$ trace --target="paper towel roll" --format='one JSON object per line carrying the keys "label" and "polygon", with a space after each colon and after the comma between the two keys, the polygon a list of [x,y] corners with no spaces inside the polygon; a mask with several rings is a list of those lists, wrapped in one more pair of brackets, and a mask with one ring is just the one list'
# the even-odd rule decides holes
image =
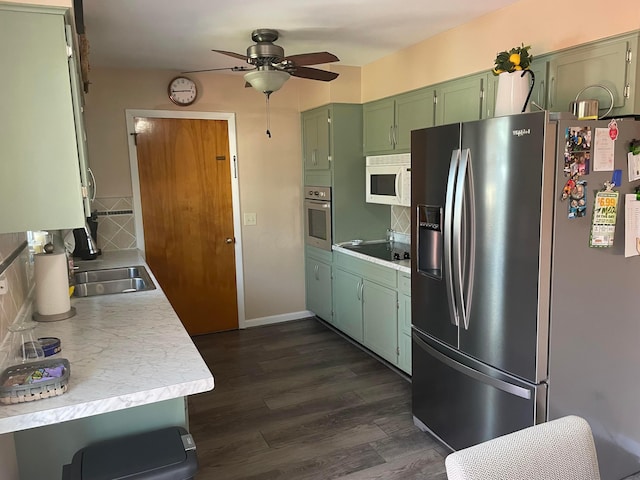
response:
{"label": "paper towel roll", "polygon": [[36,301],[37,313],[41,315],[57,315],[67,312],[71,309],[70,302],[67,263],[66,253],[62,253],[40,254],[35,255],[35,267]]}

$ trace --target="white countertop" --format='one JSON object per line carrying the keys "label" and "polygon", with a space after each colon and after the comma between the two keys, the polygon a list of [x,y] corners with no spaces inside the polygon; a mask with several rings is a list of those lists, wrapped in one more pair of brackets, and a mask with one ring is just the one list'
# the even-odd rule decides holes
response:
{"label": "white countertop", "polygon": [[391,261],[379,259],[378,258],[363,254],[356,251],[344,248],[339,244],[332,245],[332,250],[349,255],[380,265],[409,274],[411,273],[411,260],[401,260]]}
{"label": "white countertop", "polygon": [[[16,405],[0,405],[0,434],[36,427],[181,397],[210,390],[215,386],[213,376],[166,298],[157,281],[153,278],[157,288],[149,291],[71,299],[71,303],[77,310],[76,317],[56,322],[40,322],[35,331],[38,337],[57,337],[61,339],[62,351],[51,358],[67,358],[70,363],[69,389],[64,395]],[[147,265],[136,249],[117,252],[106,252],[96,260],[77,263],[81,270],[100,269],[131,265]]]}

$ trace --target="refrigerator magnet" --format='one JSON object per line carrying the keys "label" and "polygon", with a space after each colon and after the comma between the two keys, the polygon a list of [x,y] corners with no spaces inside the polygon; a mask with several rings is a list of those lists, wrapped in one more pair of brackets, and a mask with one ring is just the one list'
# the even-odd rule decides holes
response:
{"label": "refrigerator magnet", "polygon": [[568,218],[570,219],[584,217],[586,214],[586,201],[585,197],[587,181],[576,181],[571,189],[569,196],[570,199],[569,204],[569,211]]}
{"label": "refrigerator magnet", "polygon": [[617,213],[617,209],[619,192],[612,190],[612,184],[606,181],[604,190],[597,192],[593,210],[591,230],[590,233],[589,246],[600,248],[613,246]]}

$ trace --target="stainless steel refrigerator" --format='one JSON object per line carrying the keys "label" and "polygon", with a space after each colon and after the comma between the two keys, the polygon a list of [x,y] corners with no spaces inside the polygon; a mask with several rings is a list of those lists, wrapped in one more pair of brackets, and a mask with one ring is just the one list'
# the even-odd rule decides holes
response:
{"label": "stainless steel refrigerator", "polygon": [[[640,304],[640,257],[624,257],[624,196],[640,183],[627,181],[627,149],[632,138],[640,139],[640,123],[630,119],[617,119],[617,139],[611,144],[600,135],[612,131],[608,121],[550,120],[548,112],[537,112],[412,131],[412,326],[413,412],[415,424],[437,437],[454,451],[560,416],[576,414],[588,419],[594,433],[603,479],[617,479],[640,470]],[[614,148],[615,169],[623,169],[623,184],[614,188],[620,192],[613,247],[596,249],[589,246],[595,192],[612,178],[612,171],[600,171],[606,167],[607,148]],[[582,197],[574,196],[576,183],[582,187]]]}

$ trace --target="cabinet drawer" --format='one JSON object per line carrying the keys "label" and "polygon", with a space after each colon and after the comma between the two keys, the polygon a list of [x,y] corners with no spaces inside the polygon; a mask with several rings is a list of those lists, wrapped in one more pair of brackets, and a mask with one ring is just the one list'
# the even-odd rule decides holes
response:
{"label": "cabinet drawer", "polygon": [[321,249],[312,246],[306,245],[306,255],[313,258],[313,259],[321,261],[330,264],[333,262],[333,252]]}
{"label": "cabinet drawer", "polygon": [[352,256],[336,252],[334,259],[336,264],[365,278],[376,283],[393,288],[397,288],[397,275],[396,270],[369,262]]}
{"label": "cabinet drawer", "polygon": [[400,293],[407,295],[411,295],[411,277],[409,274],[398,272],[398,286]]}

